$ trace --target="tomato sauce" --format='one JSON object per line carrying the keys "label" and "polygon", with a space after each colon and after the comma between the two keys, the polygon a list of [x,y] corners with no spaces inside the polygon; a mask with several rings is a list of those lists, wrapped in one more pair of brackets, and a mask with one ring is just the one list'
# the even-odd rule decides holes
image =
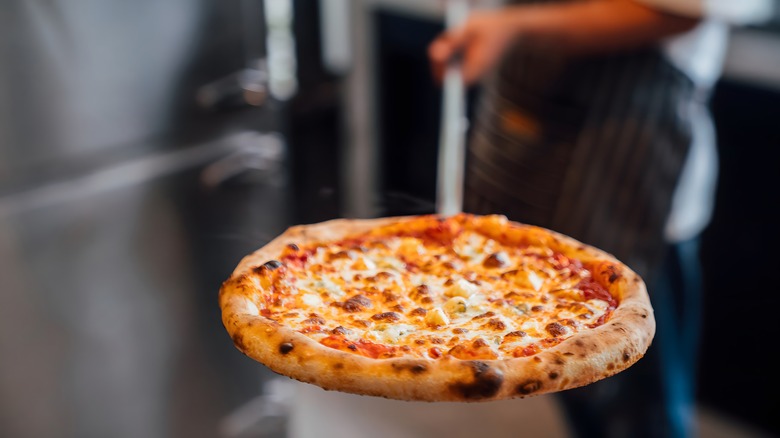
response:
{"label": "tomato sauce", "polygon": [[397,347],[378,344],[363,339],[356,341],[350,341],[342,336],[332,335],[321,340],[320,343],[328,347],[344,351],[351,351],[373,359],[393,357],[398,349]]}

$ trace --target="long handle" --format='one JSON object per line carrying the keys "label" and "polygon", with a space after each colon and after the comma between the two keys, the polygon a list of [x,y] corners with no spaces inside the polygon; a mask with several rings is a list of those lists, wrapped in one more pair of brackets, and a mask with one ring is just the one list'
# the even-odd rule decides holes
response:
{"label": "long handle", "polygon": [[[440,131],[440,138],[438,162],[437,195],[436,209],[438,214],[448,216],[461,212],[463,203],[463,179],[465,156],[465,139],[467,124],[465,113],[465,87],[462,75],[460,57],[454,57],[448,64],[444,74],[443,83],[442,119]],[[448,0],[446,15],[446,25],[448,29],[455,28],[463,22],[468,14],[468,0]]]}

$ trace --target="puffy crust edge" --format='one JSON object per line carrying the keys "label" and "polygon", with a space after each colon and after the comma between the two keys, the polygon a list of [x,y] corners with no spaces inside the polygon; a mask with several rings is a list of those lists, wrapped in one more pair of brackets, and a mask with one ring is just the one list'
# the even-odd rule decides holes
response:
{"label": "puffy crust edge", "polygon": [[330,390],[402,400],[471,402],[528,397],[583,386],[613,375],[629,367],[642,357],[651,344],[655,331],[655,320],[644,282],[635,272],[611,255],[554,231],[508,221],[503,215],[475,217],[482,232],[500,233],[515,229],[518,238],[538,239],[567,255],[577,257],[595,268],[595,274],[620,301],[610,320],[602,326],[574,336],[534,356],[494,360],[460,360],[449,356],[436,360],[405,358],[373,359],[326,347],[300,333],[260,315],[258,309],[245,295],[255,287],[246,273],[272,258],[288,243],[305,244],[309,242],[332,240],[406,220],[428,220],[432,217],[407,216],[375,219],[337,219],[316,224],[291,227],[265,246],[242,259],[231,276],[221,287],[219,299],[223,323],[238,349],[277,373]]}

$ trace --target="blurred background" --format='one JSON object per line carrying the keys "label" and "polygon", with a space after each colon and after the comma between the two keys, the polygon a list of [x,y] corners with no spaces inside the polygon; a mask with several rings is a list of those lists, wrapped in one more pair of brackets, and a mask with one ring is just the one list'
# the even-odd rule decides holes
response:
{"label": "blurred background", "polygon": [[[216,293],[239,260],[291,225],[342,217],[366,217],[433,212],[441,93],[431,79],[425,48],[443,26],[443,2],[359,0],[191,0],[79,1],[5,0],[0,8],[0,437],[216,437],[285,436],[285,389],[273,388],[275,374],[237,352],[221,324]],[[704,237],[705,313],[698,400],[705,418],[721,436],[779,436],[778,381],[770,354],[780,332],[773,311],[780,308],[780,290],[776,278],[780,193],[777,182],[780,158],[780,20],[733,29],[725,71],[712,100],[721,157],[715,216]]]}

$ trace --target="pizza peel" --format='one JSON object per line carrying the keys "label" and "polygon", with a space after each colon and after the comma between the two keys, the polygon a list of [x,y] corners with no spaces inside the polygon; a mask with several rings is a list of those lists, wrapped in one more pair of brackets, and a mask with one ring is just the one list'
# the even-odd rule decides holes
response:
{"label": "pizza peel", "polygon": [[[450,216],[461,212],[463,207],[463,189],[467,120],[465,112],[466,100],[466,95],[462,72],[462,60],[460,55],[456,55],[449,60],[444,72],[443,81],[442,108],[438,157],[436,205],[436,212],[443,216]],[[467,0],[448,0],[446,11],[446,27],[450,30],[455,28],[465,21],[469,11]]]}

